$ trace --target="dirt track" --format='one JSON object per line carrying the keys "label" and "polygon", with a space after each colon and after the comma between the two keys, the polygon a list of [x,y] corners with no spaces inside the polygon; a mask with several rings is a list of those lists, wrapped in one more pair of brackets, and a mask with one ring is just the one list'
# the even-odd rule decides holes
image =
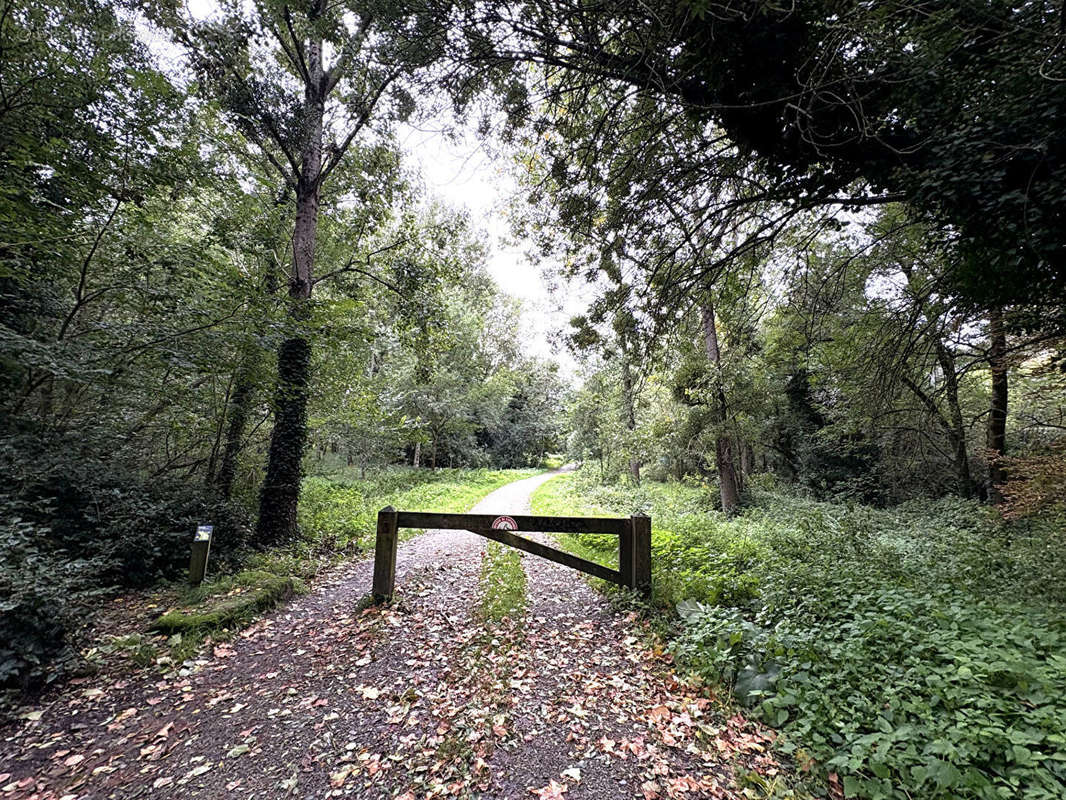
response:
{"label": "dirt track", "polygon": [[[103,675],[67,686],[30,711],[30,717],[0,732],[0,799],[196,798],[464,796],[519,798],[735,797],[734,764],[772,776],[777,770],[762,734],[738,716],[723,720],[712,703],[675,679],[664,656],[646,650],[634,616],[617,614],[576,572],[532,556],[522,557],[528,578],[528,612],[524,620],[488,630],[476,615],[483,540],[466,532],[430,531],[400,547],[396,599],[392,607],[357,610],[357,603],[369,590],[373,562],[361,561],[336,570],[316,583],[311,593],[270,614],[229,643],[220,643],[169,677],[147,672],[119,677]],[[529,496],[550,474],[514,482],[490,494],[472,510],[485,513],[528,512]]]}

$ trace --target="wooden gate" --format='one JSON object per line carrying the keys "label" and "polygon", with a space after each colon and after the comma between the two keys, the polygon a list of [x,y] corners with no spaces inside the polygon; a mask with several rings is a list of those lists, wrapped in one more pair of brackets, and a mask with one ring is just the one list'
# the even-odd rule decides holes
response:
{"label": "wooden gate", "polygon": [[[474,514],[449,514],[397,511],[390,506],[383,509],[378,513],[373,586],[373,595],[376,602],[389,601],[394,593],[398,530],[402,528],[465,530],[484,537],[611,582],[634,589],[647,596],[651,593],[651,519],[643,515],[621,518],[519,516]],[[516,531],[530,532],[595,533],[615,535],[619,538],[618,569],[612,569],[538,542],[517,535]]]}

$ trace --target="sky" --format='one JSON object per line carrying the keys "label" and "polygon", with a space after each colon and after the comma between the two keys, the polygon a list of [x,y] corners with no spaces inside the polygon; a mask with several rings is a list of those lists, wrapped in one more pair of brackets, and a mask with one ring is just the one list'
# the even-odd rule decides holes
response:
{"label": "sky", "polygon": [[398,138],[407,163],[421,173],[428,194],[450,205],[467,211],[475,228],[483,232],[489,253],[488,269],[501,290],[522,301],[522,340],[528,354],[556,360],[565,374],[572,377],[577,372],[577,364],[565,348],[552,345],[552,335],[565,330],[571,317],[580,312],[591,298],[571,287],[551,292],[543,270],[552,266],[533,264],[526,254],[530,243],[514,235],[508,219],[507,206],[521,191],[509,163],[482,143],[472,131],[462,132],[460,136],[449,138],[440,130],[424,125],[418,128],[407,125],[401,128]]}

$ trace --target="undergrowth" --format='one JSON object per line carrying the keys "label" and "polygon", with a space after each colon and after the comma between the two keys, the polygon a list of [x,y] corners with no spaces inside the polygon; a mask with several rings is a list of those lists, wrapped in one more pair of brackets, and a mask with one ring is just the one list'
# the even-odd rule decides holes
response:
{"label": "undergrowth", "polygon": [[[961,499],[915,501],[890,509],[816,502],[773,490],[754,490],[748,508],[731,520],[714,511],[707,488],[694,485],[595,486],[579,477],[566,476],[546,483],[532,498],[536,514],[649,512],[653,521],[653,567],[656,603],[679,610],[682,624],[672,646],[681,664],[711,681],[727,684],[752,713],[783,731],[783,749],[812,755],[826,772],[838,773],[848,798],[1060,798],[1066,794],[1066,538],[1040,520],[1005,524],[994,510]],[[579,535],[565,544],[609,563],[616,543]]]}

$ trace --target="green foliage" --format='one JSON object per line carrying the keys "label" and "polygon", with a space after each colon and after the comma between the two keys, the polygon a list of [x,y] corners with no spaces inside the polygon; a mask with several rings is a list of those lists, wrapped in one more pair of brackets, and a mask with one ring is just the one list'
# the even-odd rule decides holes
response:
{"label": "green foliage", "polygon": [[710,509],[706,490],[674,484],[644,485],[638,495],[622,487],[590,487],[569,475],[547,483],[533,498],[539,513],[648,511],[653,519],[653,574],[658,602],[676,605],[684,625],[673,646],[681,662],[714,682],[724,682],[760,717],[784,731],[784,749],[802,748],[844,779],[847,796],[870,798],[1049,798],[1061,796],[1066,786],[1066,659],[1063,655],[1066,638],[1066,543],[1059,530],[1039,524],[1003,522],[995,511],[963,499],[918,500],[890,509],[816,502],[756,488],[755,501],[739,518],[728,520]]}
{"label": "green foliage", "polygon": [[[651,20],[639,4],[616,4],[593,13],[560,5],[517,31],[525,46],[553,65],[537,87],[544,98],[529,139],[552,182],[538,180],[532,204],[558,207],[561,225],[600,245],[606,275],[622,273],[632,242],[652,242],[648,259],[631,261],[652,273],[647,281],[701,286],[721,261],[696,258],[672,281],[661,274],[674,252],[654,240],[671,242],[670,221],[682,217],[676,237],[688,247],[697,232],[713,242],[725,229],[744,238],[745,247],[721,246],[726,258],[742,258],[769,237],[765,198],[782,198],[784,210],[830,198],[898,193],[914,208],[914,216],[936,221],[938,239],[954,239],[962,246],[950,280],[975,305],[1032,302],[1043,304],[1063,294],[1066,272],[1058,221],[1066,204],[1062,183],[1064,95],[1062,91],[1061,9],[1050,4],[975,0],[952,2],[805,3],[801,5],[754,2],[728,6],[686,1],[659,4]],[[522,96],[509,105],[515,118],[524,121],[532,112]],[[574,39],[560,48],[557,30],[575,30]],[[724,184],[729,199],[708,200]],[[493,42],[496,30],[484,26],[484,41]],[[541,202],[554,183],[555,203]],[[486,25],[471,14],[470,25]]]}
{"label": "green foliage", "polygon": [[39,441],[20,438],[3,440],[0,450],[0,479],[7,490],[0,494],[3,521],[0,525],[0,664],[0,686],[31,689],[56,679],[74,663],[73,638],[98,600],[122,586],[144,586],[179,573],[187,567],[188,547],[197,524],[208,522],[215,524],[217,564],[233,557],[247,539],[247,520],[240,508],[205,495],[200,488],[177,480],[152,478],[118,461],[105,462],[89,454],[77,461],[69,461],[66,449],[41,448]]}
{"label": "green foliage", "polygon": [[541,467],[546,470],[555,470],[560,468],[565,465],[566,459],[564,455],[550,454],[544,457],[539,465]]}
{"label": "green foliage", "polygon": [[[490,491],[514,480],[536,474],[536,470],[441,469],[437,470],[393,467],[371,473],[363,480],[344,472],[305,479],[299,509],[301,529],[305,542],[312,546],[339,549],[367,550],[373,548],[377,512],[389,504],[399,510],[421,511],[464,512]],[[401,535],[411,535],[413,531],[402,531]]]}

